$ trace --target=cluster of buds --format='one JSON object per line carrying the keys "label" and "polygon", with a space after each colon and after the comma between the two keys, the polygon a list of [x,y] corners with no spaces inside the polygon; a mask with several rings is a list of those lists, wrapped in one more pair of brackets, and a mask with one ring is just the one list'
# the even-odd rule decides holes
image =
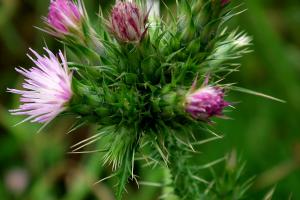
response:
{"label": "cluster of buds", "polygon": [[[32,59],[36,66],[28,70],[22,68],[16,70],[27,78],[23,86],[24,90],[9,89],[8,91],[14,93],[22,95],[21,101],[23,104],[19,109],[11,110],[12,114],[19,115],[29,115],[24,121],[30,120],[34,122],[49,122],[65,109],[66,102],[69,102],[72,96],[71,83],[72,76],[68,69],[67,62],[61,52],[59,54],[60,60],[50,51],[46,49],[50,57],[38,55],[35,51],[31,50],[37,58],[37,60]],[[112,10],[110,22],[110,29],[117,39],[123,42],[139,42],[144,36],[147,30],[146,24],[148,15],[141,11],[136,4],[129,2],[124,2],[118,1]],[[195,91],[195,86],[193,86],[190,92],[186,95],[185,104],[185,111],[190,114],[193,118],[205,121],[214,116],[221,116],[224,108],[230,105],[224,99],[224,93],[221,88],[206,85]],[[51,0],[49,14],[47,20],[48,25],[54,29],[56,33],[65,35],[69,33],[73,30],[78,30],[83,19],[83,10],[80,2],[76,4],[70,0]],[[222,5],[228,4],[229,0],[222,0]]]}
{"label": "cluster of buds", "polygon": [[[111,17],[109,21],[108,26],[110,30],[119,41],[124,42],[138,42],[142,40],[145,35],[147,31],[146,24],[148,20],[148,13],[142,11],[135,3],[129,2],[124,2],[118,1],[112,10]],[[58,37],[62,37],[71,33],[77,34],[81,34],[82,24],[84,21],[85,16],[83,7],[80,0],[78,4],[75,3],[71,0],[51,0],[48,17],[44,19],[46,23],[51,30],[50,33]]]}
{"label": "cluster of buds", "polygon": [[224,92],[222,88],[218,87],[211,86],[204,84],[204,86],[203,86],[197,90],[195,90],[195,86],[193,86],[191,90],[187,95],[185,101],[185,106],[186,112],[188,112],[193,118],[198,119],[205,121],[208,121],[211,117],[216,116],[221,116],[224,114],[222,113],[224,108],[230,105],[229,103],[224,100]]}

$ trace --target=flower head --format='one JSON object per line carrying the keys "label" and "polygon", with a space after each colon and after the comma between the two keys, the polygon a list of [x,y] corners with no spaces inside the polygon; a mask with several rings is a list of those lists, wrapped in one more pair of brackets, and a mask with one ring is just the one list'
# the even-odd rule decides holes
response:
{"label": "flower head", "polygon": [[221,5],[224,6],[228,4],[228,2],[229,4],[231,0],[221,0]]}
{"label": "flower head", "polygon": [[122,2],[120,1],[113,7],[109,26],[111,30],[117,39],[124,42],[137,42],[141,40],[143,38],[147,31],[146,25],[148,18],[148,14],[145,13],[140,10],[137,6],[137,5],[131,2]]}
{"label": "flower head", "polygon": [[59,36],[61,35],[65,35],[69,33],[73,30],[77,30],[80,28],[82,19],[83,17],[83,11],[82,7],[80,3],[78,5],[73,2],[74,1],[68,0],[51,0],[48,16],[45,20],[48,25],[51,28],[55,31],[55,35]]}
{"label": "flower head", "polygon": [[222,89],[218,87],[209,86],[205,86],[193,92],[189,93],[186,97],[186,112],[187,112],[192,115],[193,118],[200,119],[206,121],[210,118],[214,116],[221,116],[224,108],[230,105],[229,103],[224,100],[224,94],[223,89]]}
{"label": "flower head", "polygon": [[20,102],[23,104],[17,109],[9,111],[14,115],[25,115],[29,116],[23,121],[29,121],[42,123],[45,122],[49,122],[53,119],[60,113],[65,110],[65,104],[71,99],[72,93],[71,86],[72,74],[69,72],[66,60],[60,50],[58,59],[51,51],[45,48],[49,56],[41,56],[33,50],[30,51],[36,56],[36,60],[29,56],[30,59],[34,62],[35,66],[28,70],[23,68],[16,68],[16,71],[24,76],[25,80],[22,86],[24,90],[8,89],[9,92],[21,95]]}

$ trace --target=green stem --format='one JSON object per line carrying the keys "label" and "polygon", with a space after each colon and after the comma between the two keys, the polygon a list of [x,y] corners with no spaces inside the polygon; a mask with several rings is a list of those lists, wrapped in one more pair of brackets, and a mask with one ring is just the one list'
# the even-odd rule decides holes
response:
{"label": "green stem", "polygon": [[198,180],[193,177],[194,173],[191,171],[196,167],[194,162],[192,162],[192,163],[188,161],[190,153],[182,149],[181,145],[177,143],[176,139],[172,137],[172,144],[169,148],[170,156],[169,160],[170,162],[169,167],[172,178],[174,190],[174,193],[182,200],[198,200],[200,197],[201,192],[200,189],[199,185],[201,184]]}

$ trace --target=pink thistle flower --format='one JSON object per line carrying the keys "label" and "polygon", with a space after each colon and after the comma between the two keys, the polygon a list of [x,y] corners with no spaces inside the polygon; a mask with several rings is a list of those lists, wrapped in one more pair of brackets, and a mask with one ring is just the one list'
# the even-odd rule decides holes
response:
{"label": "pink thistle flower", "polygon": [[221,0],[221,5],[224,6],[228,4],[228,2],[229,4],[231,0]]}
{"label": "pink thistle flower", "polygon": [[71,85],[72,79],[72,73],[68,70],[68,66],[66,60],[61,51],[59,51],[59,58],[54,55],[50,50],[44,48],[48,55],[49,56],[41,56],[33,50],[30,49],[37,59],[33,59],[29,54],[28,57],[34,62],[35,66],[28,70],[23,68],[16,68],[16,71],[23,75],[26,78],[22,86],[24,90],[8,89],[9,92],[21,95],[20,101],[22,104],[18,109],[10,110],[13,115],[27,115],[28,117],[20,123],[27,121],[43,123],[45,122],[49,122],[66,109],[65,105],[71,99],[72,95]]}
{"label": "pink thistle flower", "polygon": [[50,2],[48,17],[44,19],[47,25],[55,31],[55,32],[51,34],[58,36],[65,35],[69,33],[73,30],[78,30],[81,26],[82,19],[84,15],[82,4],[81,5],[80,0],[77,6],[73,1],[69,0],[51,0],[51,4]]}
{"label": "pink thistle flower", "polygon": [[129,2],[123,2],[119,1],[113,8],[112,11],[109,27],[118,40],[125,42],[138,42],[143,38],[147,31],[146,22],[147,24],[148,17],[148,13],[141,12],[141,11],[137,6],[136,4]]}
{"label": "pink thistle flower", "polygon": [[[189,93],[186,97],[185,104],[186,108],[186,112],[188,112],[193,118],[198,119],[205,121],[208,121],[210,117],[217,116],[222,116],[222,112],[224,108],[230,105],[229,103],[224,100],[224,92],[222,88],[206,85],[195,91]],[[194,87],[193,85],[192,89],[193,91]]]}

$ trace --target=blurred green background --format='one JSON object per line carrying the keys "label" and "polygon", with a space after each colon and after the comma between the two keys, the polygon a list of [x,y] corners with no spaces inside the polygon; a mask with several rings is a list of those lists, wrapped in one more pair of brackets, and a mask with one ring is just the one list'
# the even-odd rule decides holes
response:
{"label": "blurred green background", "polygon": [[[300,51],[300,0],[247,0],[243,1],[235,0],[234,4],[243,3],[242,7],[248,10],[230,22],[229,27],[244,30],[253,37],[253,53],[248,54],[240,60],[242,67],[240,71],[229,77],[228,82],[236,82],[240,86],[271,95],[286,100],[285,105],[258,97],[234,92],[230,93],[229,97],[231,101],[238,102],[234,111],[228,114],[233,120],[217,120],[215,128],[218,133],[226,135],[223,140],[204,146],[202,158],[205,161],[213,160],[235,149],[240,157],[247,163],[245,173],[245,177],[256,175],[255,185],[250,189],[251,199],[256,199],[276,184],[274,199],[300,199]],[[71,126],[72,120],[65,117],[55,121],[41,133],[37,134],[39,126],[26,123],[12,127],[23,118],[10,116],[7,110],[18,106],[18,97],[5,92],[7,87],[19,87],[22,78],[14,71],[14,67],[20,66],[31,67],[31,62],[25,55],[30,47],[40,51],[46,42],[49,49],[56,50],[62,47],[54,39],[39,31],[32,26],[43,27],[41,16],[46,15],[49,1],[44,0],[0,0],[0,85],[1,89],[0,116],[0,199],[7,200],[19,199],[38,200],[54,200],[58,199],[69,200],[91,200],[95,199],[112,200],[113,180],[106,181],[100,184],[94,185],[95,182],[111,173],[110,168],[103,168],[101,164],[101,154],[75,155],[69,153],[69,147],[87,136],[93,127],[84,127],[74,133],[66,134],[67,130]],[[138,189],[136,184],[132,181],[127,190],[126,199],[137,200],[149,200],[158,199],[161,194],[167,192],[157,187],[142,186]],[[145,181],[162,182],[164,170],[144,168],[137,163],[136,173],[140,176],[138,180]],[[91,17],[94,18],[99,3],[107,7],[110,0],[84,0]]]}

